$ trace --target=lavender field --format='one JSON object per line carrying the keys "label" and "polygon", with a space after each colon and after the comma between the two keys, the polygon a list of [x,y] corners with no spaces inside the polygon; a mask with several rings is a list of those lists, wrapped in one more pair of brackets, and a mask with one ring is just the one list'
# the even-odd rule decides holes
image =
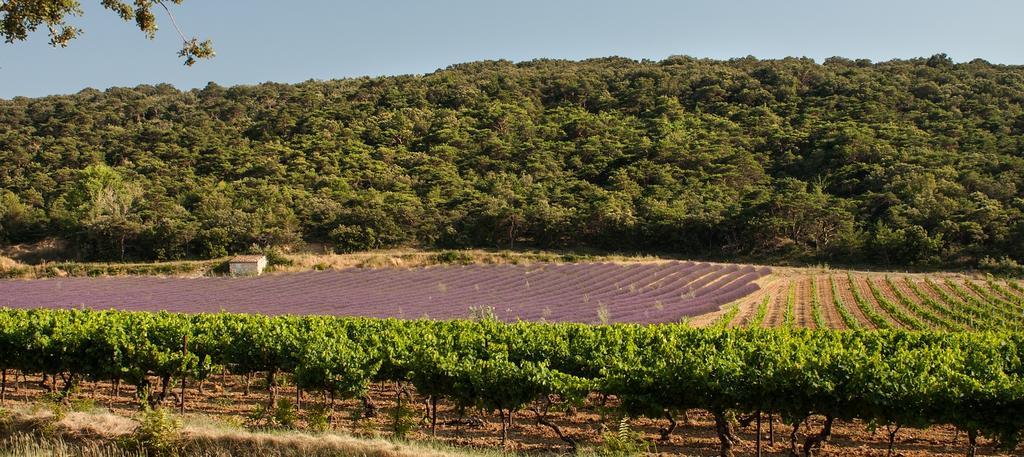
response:
{"label": "lavender field", "polygon": [[447,319],[471,317],[475,309],[493,308],[498,318],[505,320],[538,320],[595,323],[604,321],[656,323],[678,321],[681,317],[702,315],[759,290],[754,281],[770,273],[770,268],[686,262],[623,265],[614,263],[517,265],[485,265],[407,269],[358,269],[296,273],[247,278],[212,277],[195,279],[146,277],[76,278],[0,281],[0,306],[24,308],[62,308],[77,307],[147,311],[260,313],[265,314],[313,314],[382,317]]}

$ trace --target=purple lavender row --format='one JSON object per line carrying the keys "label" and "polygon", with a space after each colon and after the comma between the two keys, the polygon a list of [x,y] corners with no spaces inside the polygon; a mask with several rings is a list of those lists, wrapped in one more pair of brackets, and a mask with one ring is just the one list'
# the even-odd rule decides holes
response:
{"label": "purple lavender row", "polygon": [[224,311],[275,314],[316,314],[451,318],[467,317],[472,306],[494,306],[499,317],[592,322],[597,319],[597,309],[604,306],[613,321],[657,322],[675,320],[735,299],[736,294],[758,290],[751,282],[768,273],[769,269],[674,262],[641,265],[591,264],[575,265],[436,267],[407,270],[348,270],[336,272],[320,272],[241,279],[213,278],[196,279],[160,278],[70,278],[34,281],[0,281],[0,305],[26,307],[73,307],[114,308],[145,311],[210,312]]}

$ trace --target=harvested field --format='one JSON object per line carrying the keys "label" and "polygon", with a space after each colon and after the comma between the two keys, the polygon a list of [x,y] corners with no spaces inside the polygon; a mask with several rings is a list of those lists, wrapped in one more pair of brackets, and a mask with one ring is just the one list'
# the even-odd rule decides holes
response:
{"label": "harvested field", "polygon": [[671,322],[716,311],[725,305],[760,290],[756,281],[770,273],[767,267],[681,262],[653,262],[627,265],[611,263],[514,265],[483,265],[405,269],[387,268],[295,273],[249,278],[159,278],[155,277],[67,278],[0,281],[0,306],[53,308],[76,307],[146,311],[259,313],[264,314],[312,314],[435,319],[466,318],[490,308],[499,319],[587,322]]}

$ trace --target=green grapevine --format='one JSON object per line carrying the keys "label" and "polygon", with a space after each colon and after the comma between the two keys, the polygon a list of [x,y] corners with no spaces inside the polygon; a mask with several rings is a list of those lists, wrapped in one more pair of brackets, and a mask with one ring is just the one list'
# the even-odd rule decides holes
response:
{"label": "green grapevine", "polygon": [[848,274],[848,279],[850,283],[851,292],[858,307],[867,318],[879,329],[893,328],[891,324],[885,317],[878,313],[862,295],[852,275]]}
{"label": "green grapevine", "polygon": [[908,328],[919,330],[923,330],[927,328],[922,322],[909,314],[887,298],[884,295],[873,279],[869,277],[867,281],[870,290],[876,301],[888,314]]}
{"label": "green grapevine", "polygon": [[786,308],[784,318],[784,328],[793,328],[795,324],[795,312],[794,312],[796,297],[795,286],[796,286],[795,282],[790,282],[787,292]]}
{"label": "green grapevine", "polygon": [[857,320],[841,297],[838,284],[834,276],[829,276],[833,298],[833,302],[845,325],[850,329],[860,329],[861,325]]}
{"label": "green grapevine", "polygon": [[753,319],[749,322],[747,326],[752,328],[761,327],[763,324],[766,318],[769,304],[771,299],[771,295],[766,293],[763,299],[759,304],[755,315]]}
{"label": "green grapevine", "polygon": [[822,314],[822,307],[818,292],[817,278],[812,275],[811,277],[810,290],[812,301],[812,318],[816,328],[822,329],[823,328],[827,328],[827,324]]}

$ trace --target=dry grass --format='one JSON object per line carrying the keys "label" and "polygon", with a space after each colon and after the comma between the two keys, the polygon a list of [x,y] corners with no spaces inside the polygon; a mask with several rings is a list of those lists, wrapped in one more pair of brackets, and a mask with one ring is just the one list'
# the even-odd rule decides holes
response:
{"label": "dry grass", "polygon": [[21,268],[25,266],[17,261],[8,257],[0,256],[0,270],[4,270],[16,268]]}
{"label": "dry grass", "polygon": [[858,268],[839,268],[823,265],[797,267],[783,266],[772,266],[772,278],[789,277],[797,278],[812,275],[845,275],[849,273],[856,275],[883,275],[888,274],[921,278],[971,278],[975,279],[987,277],[986,273],[979,271],[913,271],[894,267],[889,269],[880,268],[876,269]]}
{"label": "dry grass", "polygon": [[30,434],[18,433],[0,441],[0,457],[147,457],[144,453],[127,450],[113,444],[102,444],[70,443],[58,438],[48,438]]}
{"label": "dry grass", "polygon": [[24,263],[31,264],[49,261],[55,261],[66,260],[68,257],[70,243],[66,242],[68,241],[52,238],[36,241],[38,242],[17,244],[8,246],[0,246],[0,255],[12,258]]}
{"label": "dry grass", "polygon": [[134,419],[116,415],[104,410],[62,412],[58,415],[53,409],[36,406],[30,408],[11,411],[5,416],[2,429],[5,433],[10,434],[21,432],[33,432],[43,429],[52,434],[77,439],[92,439],[111,440],[131,434],[139,424]]}
{"label": "dry grass", "polygon": [[31,268],[15,260],[5,256],[0,256],[0,278],[11,279],[28,277],[31,270]]}
{"label": "dry grass", "polygon": [[472,250],[459,250],[439,251],[405,249],[401,250],[385,250],[339,254],[294,253],[285,256],[294,263],[290,266],[279,266],[274,270],[288,272],[331,269],[360,268],[412,268],[452,264],[504,264],[527,265],[537,263],[604,262],[625,263],[654,262],[668,260],[653,256],[601,255],[577,254],[548,251]]}
{"label": "dry grass", "polygon": [[[180,420],[184,423],[173,442],[180,455],[200,455],[212,457],[245,455],[267,457],[334,456],[403,457],[425,456],[429,457],[505,455],[499,452],[461,450],[431,443],[400,443],[378,438],[365,438],[333,433],[315,434],[292,431],[268,432],[254,432],[223,422],[218,422],[206,416],[186,415]],[[2,422],[2,438],[0,442],[0,457],[13,456],[45,456],[133,457],[139,454],[132,450],[118,447],[118,443],[125,443],[138,428],[139,422],[135,419],[114,414],[104,409],[56,414],[53,409],[35,407],[7,412]]]}
{"label": "dry grass", "polygon": [[252,432],[241,430],[228,431],[188,427],[183,432],[183,447],[189,454],[193,452],[208,455],[214,450],[225,455],[324,456],[350,455],[388,457],[422,456],[431,457],[466,456],[467,452],[439,447],[434,448],[424,445],[398,443],[382,439],[364,438],[333,434],[316,435],[297,432],[267,433]]}

